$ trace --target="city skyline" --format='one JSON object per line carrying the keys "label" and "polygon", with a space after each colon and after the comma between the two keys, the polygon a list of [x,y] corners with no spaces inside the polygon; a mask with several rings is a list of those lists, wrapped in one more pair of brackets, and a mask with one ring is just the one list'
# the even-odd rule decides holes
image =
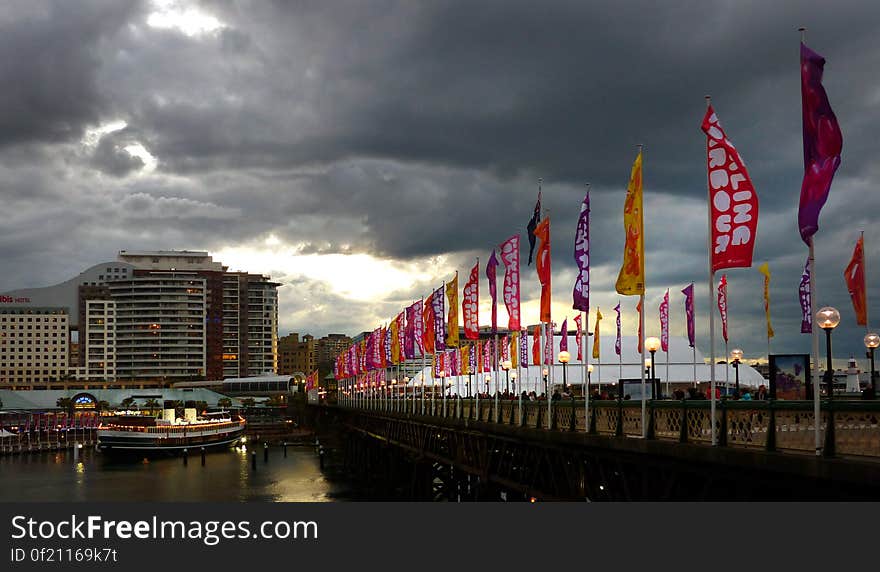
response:
{"label": "city skyline", "polygon": [[[869,148],[880,84],[867,70],[876,68],[878,7],[850,1],[825,10],[820,3],[783,2],[735,10],[722,1],[658,9],[649,4],[550,6],[538,16],[529,3],[416,5],[389,3],[288,5],[167,2],[15,3],[2,23],[7,50],[25,56],[0,72],[8,86],[0,151],[8,220],[0,241],[6,267],[0,291],[55,284],[124,248],[207,250],[234,270],[271,275],[279,286],[279,333],[355,334],[373,329],[481,258],[481,325],[488,323],[487,287],[482,271],[491,249],[516,232],[524,238],[540,178],[552,223],[554,320],[571,319],[572,241],[585,182],[592,183],[592,322],[597,305],[603,309],[602,335],[614,335],[610,309],[622,300],[625,335],[635,335],[637,299],[613,292],[623,248],[622,206],[636,144],[645,144],[646,336],[660,333],[656,307],[669,287],[671,334],[684,335],[683,286],[696,283],[697,346],[708,355],[705,138],[699,127],[709,93],[723,126],[748,165],[761,205],[753,268],[728,270],[731,347],[741,346],[748,359],[767,354],[759,263],[770,262],[774,353],[809,353],[811,338],[801,334],[797,288],[807,251],[797,233],[797,199],[803,174],[797,26],[807,26],[806,43],[827,59],[824,83],[843,132],[843,159],[816,234],[818,296],[813,306],[834,305],[844,318],[834,337],[836,358],[865,355],[842,273],[860,231],[865,229],[869,309],[876,309],[877,236],[869,225],[880,205],[870,183],[879,173]],[[531,267],[522,266],[523,323],[537,323],[538,281]]]}

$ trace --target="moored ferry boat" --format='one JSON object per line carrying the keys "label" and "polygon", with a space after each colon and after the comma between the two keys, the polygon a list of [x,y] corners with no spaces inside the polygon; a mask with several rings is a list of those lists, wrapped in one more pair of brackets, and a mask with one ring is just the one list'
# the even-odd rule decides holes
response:
{"label": "moored ferry boat", "polygon": [[165,409],[160,417],[127,413],[122,413],[104,418],[98,428],[98,450],[108,452],[155,452],[178,453],[186,449],[215,448],[232,446],[242,439],[245,430],[246,422],[243,418],[224,412],[198,417],[195,409],[186,409],[184,418],[178,418],[173,409]]}

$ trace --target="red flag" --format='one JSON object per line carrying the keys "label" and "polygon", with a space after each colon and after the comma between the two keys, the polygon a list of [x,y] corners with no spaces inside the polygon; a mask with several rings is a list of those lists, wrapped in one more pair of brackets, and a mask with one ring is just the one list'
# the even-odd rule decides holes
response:
{"label": "red flag", "polygon": [[542,363],[541,356],[541,344],[540,342],[541,330],[539,325],[536,325],[533,330],[532,347],[533,353],[532,360],[533,364],[539,365]]}
{"label": "red flag", "polygon": [[479,314],[479,267],[477,263],[471,270],[468,280],[463,289],[462,306],[462,312],[464,323],[465,338],[475,340],[479,338],[479,322],[478,318]]}
{"label": "red flag", "polygon": [[865,262],[864,253],[863,236],[860,236],[857,242],[851,259],[844,273],[844,275],[849,293],[851,297],[858,325],[867,325],[867,317],[866,288],[864,266]]}
{"label": "red flag", "polygon": [[550,220],[549,217],[541,221],[537,226],[534,233],[540,242],[536,256],[536,270],[541,284],[540,317],[540,322],[549,323],[551,319],[551,263],[550,240]]}
{"label": "red flag", "polygon": [[728,342],[727,304],[727,285],[726,274],[722,275],[722,276],[718,286],[717,295],[718,300],[717,302],[722,322],[722,333],[724,341]]}
{"label": "red flag", "polygon": [[422,315],[423,325],[422,336],[424,352],[431,354],[435,353],[434,325],[435,320],[433,308],[433,296],[430,296],[425,299]]}
{"label": "red flag", "polygon": [[668,288],[659,307],[660,322],[661,328],[661,350],[668,353],[669,331],[669,291]]}
{"label": "red flag", "polygon": [[712,272],[726,268],[751,266],[758,219],[758,199],[745,165],[737,150],[727,138],[713,109],[709,105],[701,127],[707,136],[708,180],[711,210],[711,241],[712,245],[711,260]]}
{"label": "red flag", "polygon": [[637,305],[636,309],[638,316],[638,332],[637,351],[640,355],[642,352],[642,323],[641,316],[642,304],[641,299]]}

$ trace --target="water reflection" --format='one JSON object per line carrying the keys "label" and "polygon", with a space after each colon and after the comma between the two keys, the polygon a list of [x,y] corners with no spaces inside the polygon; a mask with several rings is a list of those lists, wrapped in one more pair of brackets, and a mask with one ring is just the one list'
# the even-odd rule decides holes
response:
{"label": "water reflection", "polygon": [[329,481],[321,471],[312,447],[288,447],[288,456],[284,457],[280,448],[271,449],[268,463],[259,455],[256,470],[252,469],[250,452],[243,448],[207,454],[204,468],[199,455],[192,456],[185,467],[181,457],[143,459],[139,458],[122,459],[83,449],[75,458],[73,451],[0,457],[0,472],[4,485],[0,490],[0,501],[277,501],[284,502],[345,500],[347,484]]}

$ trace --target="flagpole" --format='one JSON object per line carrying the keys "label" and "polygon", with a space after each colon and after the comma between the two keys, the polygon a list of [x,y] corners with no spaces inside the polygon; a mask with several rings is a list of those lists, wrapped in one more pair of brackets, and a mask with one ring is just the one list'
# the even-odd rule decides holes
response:
{"label": "flagpole", "polygon": [[[646,416],[646,406],[647,402],[646,398],[645,361],[645,345],[644,340],[641,340],[641,360],[639,368],[641,372],[641,392],[642,396],[641,411],[641,425],[643,438],[647,437]],[[646,278],[643,272],[643,292],[640,296],[640,332],[643,336],[645,332],[644,318],[645,312],[645,302]],[[642,165],[644,165],[643,149],[643,145],[639,143],[638,148],[639,153],[642,157]],[[642,253],[643,259],[640,264],[644,264],[644,246],[645,240],[643,234],[642,239]],[[640,214],[642,218],[642,233],[644,233],[644,208]],[[655,399],[658,396],[651,396]]]}
{"label": "flagpole", "polygon": [[[715,332],[713,302],[714,304],[714,271],[712,265],[712,254],[713,250],[712,239],[712,220],[711,191],[707,183],[708,203],[707,202],[708,221],[707,245],[708,261],[708,270],[709,324],[710,344],[709,348],[710,370],[710,413],[711,441],[713,446],[717,445],[716,424],[716,382],[715,359]],[[711,96],[705,96],[707,108],[711,106]]]}
{"label": "flagpole", "polygon": [[862,245],[862,259],[861,261],[863,273],[863,284],[865,295],[865,318],[866,334],[870,332],[869,306],[868,301],[867,276],[866,257],[864,243],[864,232],[863,229],[860,233]]}

